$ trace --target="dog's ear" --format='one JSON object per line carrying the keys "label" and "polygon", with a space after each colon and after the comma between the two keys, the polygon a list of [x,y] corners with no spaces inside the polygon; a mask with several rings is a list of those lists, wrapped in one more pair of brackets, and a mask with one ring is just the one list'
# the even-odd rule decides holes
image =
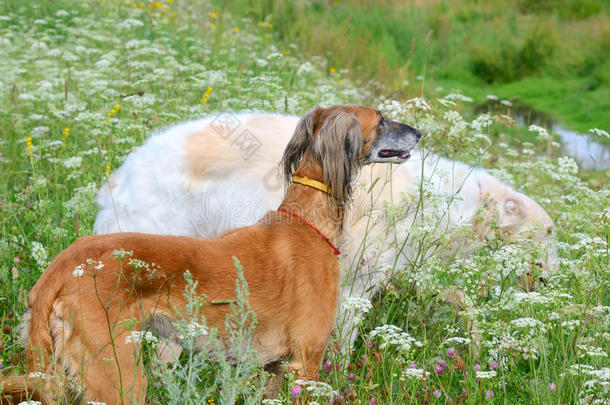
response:
{"label": "dog's ear", "polygon": [[314,107],[300,119],[292,137],[285,149],[280,165],[280,170],[284,180],[288,184],[290,183],[291,175],[299,164],[306,150],[313,142],[313,136],[316,122],[316,117],[319,116],[320,107]]}
{"label": "dog's ear", "polygon": [[343,111],[338,111],[325,119],[318,133],[314,146],[314,152],[322,165],[325,183],[330,187],[332,196],[338,202],[347,200],[351,195],[352,178],[358,168],[362,145],[362,138],[360,125],[358,119],[354,114]]}
{"label": "dog's ear", "polygon": [[518,194],[514,192],[514,195],[510,195],[501,201],[499,208],[499,225],[502,230],[511,230],[522,222],[526,215],[524,211],[524,203]]}

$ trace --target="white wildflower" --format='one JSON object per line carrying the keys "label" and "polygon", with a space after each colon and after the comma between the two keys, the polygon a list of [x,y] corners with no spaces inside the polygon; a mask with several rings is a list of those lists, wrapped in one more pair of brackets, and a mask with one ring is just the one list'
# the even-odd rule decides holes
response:
{"label": "white wildflower", "polygon": [[471,127],[476,131],[481,131],[481,130],[491,126],[493,124],[493,120],[490,114],[480,114],[476,119],[471,122]]}
{"label": "white wildflower", "polygon": [[610,134],[606,131],[597,128],[593,128],[589,130],[589,132],[597,136],[601,137],[610,138]]}
{"label": "white wildflower", "polygon": [[549,139],[550,137],[549,133],[548,133],[547,129],[544,128],[533,124],[528,127],[528,131],[537,133],[540,138],[545,139]]}
{"label": "white wildflower", "polygon": [[528,317],[523,317],[511,321],[510,324],[518,328],[536,328],[540,327],[540,328],[544,329],[544,326],[541,322],[536,319]]}
{"label": "white wildflower", "polygon": [[108,405],[105,402],[99,401],[87,401],[87,405]]}
{"label": "white wildflower", "polygon": [[44,373],[40,372],[30,372],[28,375],[29,378],[39,378],[44,379],[48,376]]}
{"label": "white wildflower", "polygon": [[41,405],[43,404],[39,401],[29,400],[28,401],[24,401],[19,403],[18,405]]}
{"label": "white wildflower", "polygon": [[412,346],[422,347],[422,344],[398,327],[394,325],[383,325],[374,329],[369,335],[371,339],[378,337],[384,342],[380,345],[380,349],[384,349],[390,346],[396,346],[401,351],[406,351],[410,350]]}
{"label": "white wildflower", "polygon": [[419,110],[424,111],[431,111],[431,107],[429,103],[422,97],[418,97],[410,99],[406,102],[406,106],[411,109]]}
{"label": "white wildflower", "polygon": [[402,372],[400,378],[401,381],[405,381],[404,380],[413,378],[421,380],[421,379],[425,379],[427,374],[425,370],[424,369],[412,368],[405,368]]}
{"label": "white wildflower", "polygon": [[126,344],[132,343],[137,344],[141,343],[143,341],[150,343],[156,343],[157,339],[151,332],[147,331],[133,331],[128,335],[126,336],[125,341]]}
{"label": "white wildflower", "polygon": [[443,114],[443,118],[448,121],[454,123],[459,122],[463,120],[461,115],[456,111],[450,110],[452,111],[448,111]]}
{"label": "white wildflower", "polygon": [[347,296],[349,297],[344,297],[341,306],[343,310],[348,311],[353,311],[357,313],[360,312],[364,313],[368,313],[372,307],[370,300],[354,296]]}
{"label": "white wildflower", "polygon": [[493,101],[495,101],[499,100],[499,97],[493,94],[488,94],[486,97],[486,99]]}
{"label": "white wildflower", "polygon": [[512,106],[512,102],[511,102],[508,100],[501,100],[500,103],[501,104],[505,106],[509,106],[508,107]]}
{"label": "white wildflower", "polygon": [[497,372],[492,370],[490,371],[476,371],[476,378],[481,379],[488,379],[496,377],[497,373]]}
{"label": "white wildflower", "polygon": [[114,250],[111,254],[112,257],[117,260],[122,260],[127,256],[132,256],[133,254],[133,250],[129,251],[127,251],[123,249],[117,249],[119,250]]}
{"label": "white wildflower", "polygon": [[73,156],[63,161],[63,166],[69,169],[75,169],[80,167],[82,163],[83,158],[78,156]]}
{"label": "white wildflower", "polygon": [[450,346],[463,345],[467,345],[471,343],[471,339],[470,338],[458,337],[452,337],[447,339],[442,343],[445,345]]}
{"label": "white wildflower", "polygon": [[576,175],[578,172],[578,165],[575,160],[570,157],[564,156],[566,157],[559,157],[558,160],[559,171],[561,174],[572,175]]}
{"label": "white wildflower", "polygon": [[315,72],[315,68],[313,64],[312,63],[307,61],[299,66],[299,68],[296,73],[298,77],[302,76]]}
{"label": "white wildflower", "polygon": [[383,103],[379,104],[377,108],[385,114],[388,118],[395,119],[400,119],[404,114],[405,107],[400,101],[394,100],[384,100]]}
{"label": "white wildflower", "polygon": [[456,105],[457,104],[453,101],[442,98],[437,100],[439,101],[438,102],[444,106],[447,107],[452,107]]}
{"label": "white wildflower", "polygon": [[556,320],[560,320],[561,318],[559,314],[555,312],[550,312],[548,316],[548,319],[552,321]]}
{"label": "white wildflower", "polygon": [[81,265],[76,266],[76,267],[72,274],[73,274],[74,277],[82,277],[84,274],[84,265],[81,264]]}
{"label": "white wildflower", "polygon": [[518,304],[524,303],[531,304],[547,304],[553,301],[549,298],[537,292],[526,292],[516,291],[513,295],[513,300]]}
{"label": "white wildflower", "polygon": [[32,244],[31,250],[31,254],[37,264],[41,267],[46,267],[48,263],[47,262],[48,254],[44,247],[40,242],[34,241]]}
{"label": "white wildflower", "polygon": [[206,326],[194,321],[186,325],[185,329],[185,335],[189,338],[191,338],[196,339],[200,337],[208,334],[208,331]]}
{"label": "white wildflower", "polygon": [[[572,375],[575,376],[579,375],[586,374],[589,372],[594,370],[594,367],[590,365],[584,364],[575,364],[571,365],[568,371],[567,370],[567,374]],[[559,375],[563,378],[566,374],[566,373],[563,373]]]}
{"label": "white wildflower", "polygon": [[565,329],[565,331],[571,331],[575,330],[579,325],[580,327],[581,321],[579,320],[567,320],[569,321],[565,321],[561,322],[561,327]]}
{"label": "white wildflower", "polygon": [[306,391],[310,393],[315,397],[319,397],[332,398],[336,392],[333,387],[326,383],[319,381],[315,381],[298,379],[294,382],[298,385],[303,386]]}
{"label": "white wildflower", "polygon": [[87,265],[92,266],[95,271],[97,271],[101,270],[104,266],[103,262],[99,261],[96,261],[92,259],[87,259],[86,262]]}
{"label": "white wildflower", "polygon": [[475,101],[471,98],[463,95],[464,94],[456,93],[452,93],[445,96],[444,99],[455,101],[470,102],[468,103]]}
{"label": "white wildflower", "polygon": [[502,247],[493,254],[493,259],[496,264],[497,271],[505,277],[511,274],[515,274],[519,277],[528,271],[531,257],[520,249],[517,245],[508,245]]}
{"label": "white wildflower", "polygon": [[591,345],[580,345],[581,344],[577,345],[577,347],[580,351],[585,352],[579,356],[581,357],[585,357],[586,355],[592,357],[608,357],[608,353],[603,349],[599,347]]}
{"label": "white wildflower", "polygon": [[135,27],[141,27],[145,25],[142,21],[134,19],[127,19],[120,23],[116,26],[120,29],[129,29]]}

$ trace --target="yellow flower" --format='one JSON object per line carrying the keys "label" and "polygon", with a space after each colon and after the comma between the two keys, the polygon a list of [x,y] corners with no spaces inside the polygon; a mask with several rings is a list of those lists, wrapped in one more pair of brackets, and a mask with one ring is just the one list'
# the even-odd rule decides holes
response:
{"label": "yellow flower", "polygon": [[265,23],[261,21],[259,21],[258,24],[259,27],[265,27]]}
{"label": "yellow flower", "polygon": [[233,29],[234,33],[237,33],[235,34],[239,33],[239,29],[240,28],[236,27]]}
{"label": "yellow flower", "polygon": [[156,7],[158,8],[162,8],[163,6],[163,5],[160,1],[156,1],[155,4]]}
{"label": "yellow flower", "polygon": [[118,105],[115,105],[114,110],[115,108],[117,112],[118,111],[120,110],[120,104],[116,104]]}
{"label": "yellow flower", "polygon": [[173,0],[167,0],[168,5],[169,4],[173,2]]}
{"label": "yellow flower", "polygon": [[212,91],[212,87],[208,87],[208,88],[202,97],[201,100],[202,105],[205,105],[207,102]]}
{"label": "yellow flower", "polygon": [[215,29],[216,25],[214,23],[210,23],[210,29]]}
{"label": "yellow flower", "polygon": [[125,0],[125,4],[127,5],[131,4],[130,0]]}
{"label": "yellow flower", "polygon": [[26,140],[27,148],[27,154],[30,156],[32,156],[32,151],[33,147],[32,140],[31,136],[28,136]]}
{"label": "yellow flower", "polygon": [[211,14],[210,12],[210,17],[216,19],[218,17],[218,13],[216,12],[212,12]]}
{"label": "yellow flower", "polygon": [[109,176],[110,169],[110,165],[106,165],[105,172],[105,177],[108,178]]}
{"label": "yellow flower", "polygon": [[268,24],[268,28],[271,29],[273,28],[273,24],[269,23],[271,24]]}
{"label": "yellow flower", "polygon": [[336,73],[336,69],[333,67],[332,66],[329,70],[330,73],[333,74],[331,73]]}
{"label": "yellow flower", "polygon": [[149,9],[153,9],[154,8],[154,4],[152,3],[148,3],[148,7]]}
{"label": "yellow flower", "polygon": [[65,141],[69,135],[70,130],[67,126],[63,131],[63,134],[61,142],[62,142],[62,147],[65,143]]}

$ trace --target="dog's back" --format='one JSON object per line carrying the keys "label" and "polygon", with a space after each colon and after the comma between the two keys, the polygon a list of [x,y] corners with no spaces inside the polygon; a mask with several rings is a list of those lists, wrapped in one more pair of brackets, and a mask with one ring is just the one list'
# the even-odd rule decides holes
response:
{"label": "dog's back", "polygon": [[[100,209],[94,227],[94,232],[98,234],[118,232],[137,232],[205,237],[216,236],[228,230],[253,224],[267,211],[277,206],[281,201],[285,189],[276,169],[283,150],[295,129],[299,117],[276,114],[244,113],[238,114],[211,116],[177,125],[151,136],[136,152],[129,155],[123,164],[100,189],[96,201]],[[245,155],[240,145],[240,137],[252,137],[251,141],[260,143],[251,155]]]}

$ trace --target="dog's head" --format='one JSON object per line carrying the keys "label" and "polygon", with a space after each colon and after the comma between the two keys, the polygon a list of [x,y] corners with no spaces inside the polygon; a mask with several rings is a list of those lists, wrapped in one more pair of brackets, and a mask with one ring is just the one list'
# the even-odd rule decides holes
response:
{"label": "dog's head", "polygon": [[281,168],[285,180],[289,183],[292,174],[303,175],[322,181],[330,188],[332,197],[337,201],[345,201],[351,197],[351,179],[361,165],[373,163],[401,163],[407,160],[421,135],[417,130],[407,125],[385,119],[379,111],[364,107],[339,105],[327,108],[314,108],[301,118],[293,136],[286,148],[282,159]]}
{"label": "dog's head", "polygon": [[[551,240],[554,225],[552,219],[541,206],[529,197],[496,180],[487,180],[479,185],[491,204],[490,208],[496,213],[497,217],[498,228],[504,241],[521,241],[534,250],[536,255],[532,258],[531,269],[526,276],[529,277],[537,273],[543,277],[549,272],[555,271],[557,267],[557,252]],[[537,281],[535,278],[530,280],[526,279],[521,280],[522,284],[529,290]]]}

